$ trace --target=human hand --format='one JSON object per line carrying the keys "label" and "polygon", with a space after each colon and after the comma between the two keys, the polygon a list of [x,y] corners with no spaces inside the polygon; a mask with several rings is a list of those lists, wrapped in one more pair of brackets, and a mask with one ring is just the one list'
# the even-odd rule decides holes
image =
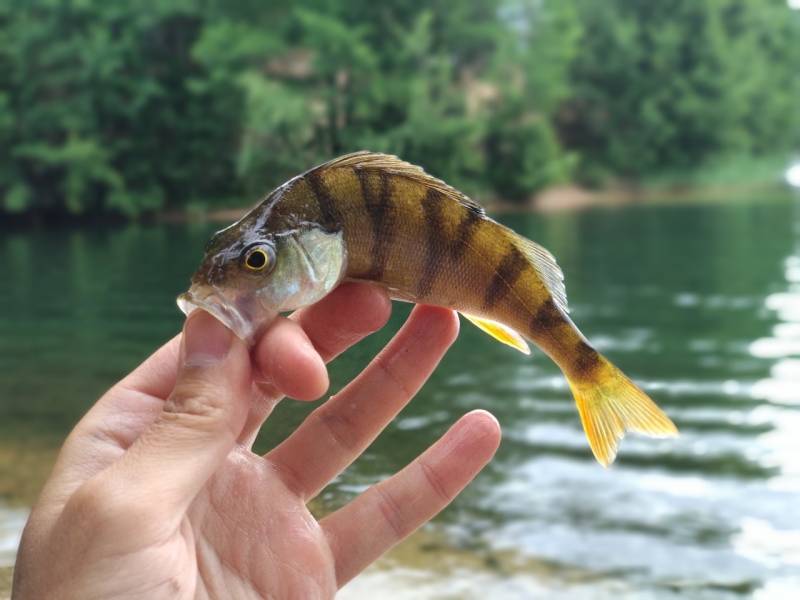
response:
{"label": "human hand", "polygon": [[251,451],[254,438],[282,394],[306,400],[321,396],[329,385],[324,363],[387,321],[391,304],[382,291],[366,285],[344,284],[316,305],[274,322],[252,351],[209,315],[199,310],[188,319],[183,331],[105,394],[72,431],[25,529],[16,567],[13,597],[18,600],[49,598],[327,598],[379,556],[445,507],[491,458],[499,443],[499,427],[492,416],[479,410],[462,417],[441,439],[402,471],[372,487],[344,507],[318,521],[305,506],[334,477],[354,461],[422,386],[458,333],[458,319],[451,311],[418,305],[398,334],[356,379],[314,411],[286,440],[262,457]]}

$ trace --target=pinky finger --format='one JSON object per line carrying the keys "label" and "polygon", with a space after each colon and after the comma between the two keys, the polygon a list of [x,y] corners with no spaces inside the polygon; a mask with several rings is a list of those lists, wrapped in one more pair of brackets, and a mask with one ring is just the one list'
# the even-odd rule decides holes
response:
{"label": "pinky finger", "polygon": [[446,434],[408,466],[390,478],[370,488],[349,504],[325,518],[321,522],[335,559],[337,582],[340,588],[389,549],[429,520],[449,504],[492,458],[500,442],[500,428],[494,417],[485,411],[473,411],[460,419]]}

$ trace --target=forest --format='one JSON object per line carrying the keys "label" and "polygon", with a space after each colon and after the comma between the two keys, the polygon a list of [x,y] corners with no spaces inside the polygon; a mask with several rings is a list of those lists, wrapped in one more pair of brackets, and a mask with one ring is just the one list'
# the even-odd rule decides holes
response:
{"label": "forest", "polygon": [[0,0],[0,215],[32,215],[60,219],[91,215],[141,216],[162,211],[249,204],[282,180],[341,153],[361,149],[395,153],[477,196],[521,203],[546,186],[568,182],[598,187],[613,181],[641,181],[665,172],[692,173],[729,159],[745,163],[773,156],[789,157],[800,149],[800,15],[782,0],[486,0],[417,2],[410,0],[306,0],[302,2],[243,0],[140,0],[132,3],[101,0]]}

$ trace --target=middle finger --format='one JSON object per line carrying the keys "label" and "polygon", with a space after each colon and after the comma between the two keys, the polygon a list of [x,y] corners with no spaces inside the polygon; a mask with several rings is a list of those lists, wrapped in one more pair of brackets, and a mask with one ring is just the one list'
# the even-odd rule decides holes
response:
{"label": "middle finger", "polygon": [[294,433],[264,457],[283,473],[287,484],[292,490],[305,499],[311,499],[334,477],[358,457],[383,429],[410,400],[426,381],[458,334],[458,318],[451,310],[428,306],[416,306],[406,323],[387,346],[358,377],[309,416]]}

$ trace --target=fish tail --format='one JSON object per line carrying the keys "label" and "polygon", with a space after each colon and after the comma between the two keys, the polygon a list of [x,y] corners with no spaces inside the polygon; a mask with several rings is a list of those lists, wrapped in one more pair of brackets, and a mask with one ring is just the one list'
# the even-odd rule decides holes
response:
{"label": "fish tail", "polygon": [[627,431],[634,431],[653,437],[672,437],[678,434],[677,428],[665,413],[637,386],[606,358],[595,352],[590,369],[577,376],[566,376],[574,396],[581,421],[592,451],[598,462],[607,467],[614,461],[619,443]]}

